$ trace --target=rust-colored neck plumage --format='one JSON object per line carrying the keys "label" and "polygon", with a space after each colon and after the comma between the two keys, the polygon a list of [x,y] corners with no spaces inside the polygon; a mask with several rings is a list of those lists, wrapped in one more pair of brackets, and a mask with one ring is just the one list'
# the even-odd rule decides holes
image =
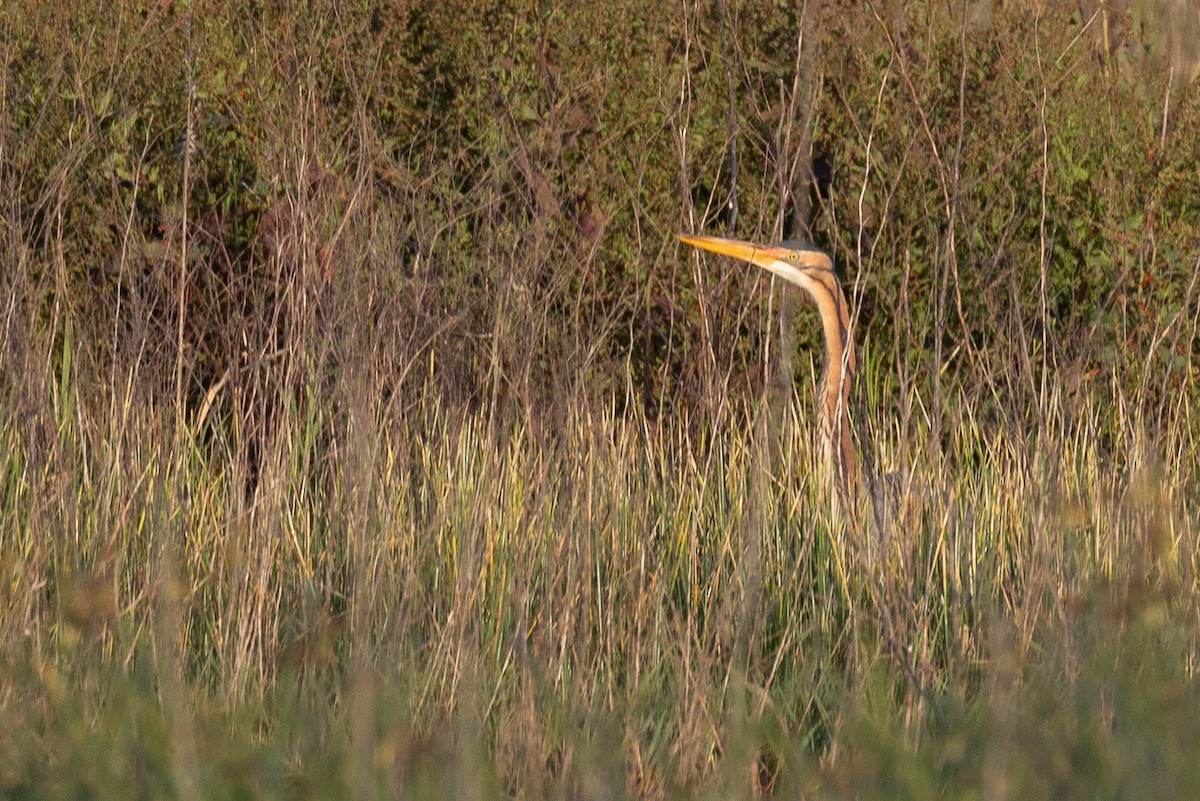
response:
{"label": "rust-colored neck plumage", "polygon": [[857,463],[850,411],[852,385],[857,368],[855,347],[851,333],[848,302],[832,270],[814,274],[808,273],[812,283],[804,286],[816,303],[821,317],[826,347],[822,378],[817,391],[818,432],[828,463],[832,465],[841,492],[851,492],[857,483]]}

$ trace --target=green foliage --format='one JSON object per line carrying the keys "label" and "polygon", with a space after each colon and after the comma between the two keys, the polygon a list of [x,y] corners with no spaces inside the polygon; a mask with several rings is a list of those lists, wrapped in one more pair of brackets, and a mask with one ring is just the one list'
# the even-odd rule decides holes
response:
{"label": "green foliage", "polygon": [[[9,192],[25,220],[11,235],[30,249],[28,271],[43,302],[64,289],[116,364],[129,363],[152,330],[143,370],[169,377],[182,359],[193,408],[228,370],[234,386],[256,394],[249,355],[301,349],[313,326],[343,327],[334,309],[371,303],[363,318],[404,317],[414,325],[394,332],[406,360],[422,345],[434,356],[442,396],[464,403],[495,400],[499,383],[542,410],[562,388],[587,383],[602,397],[631,394],[644,406],[689,412],[722,374],[754,386],[763,329],[755,276],[736,268],[709,275],[666,253],[672,231],[725,226],[734,192],[744,213],[736,234],[765,240],[779,235],[780,177],[795,170],[787,106],[796,57],[796,12],[768,3],[743,6],[729,19],[615,2],[571,13],[497,2],[307,9],[157,4],[120,10],[23,9],[12,24]],[[1166,324],[1182,319],[1197,241],[1190,187],[1198,157],[1190,88],[1176,88],[1165,139],[1146,105],[1102,76],[1075,19],[1010,13],[967,24],[940,11],[867,8],[848,13],[829,7],[822,16],[814,153],[832,178],[822,189],[812,236],[833,253],[856,292],[865,338],[898,345],[882,357],[892,370],[904,359],[926,386],[935,375],[985,405],[994,375],[1020,396],[1045,373],[1120,372],[1118,385],[1085,387],[1098,399],[1148,383],[1160,405],[1187,374],[1186,359],[1126,359],[1149,350]],[[189,246],[183,307],[177,291],[185,195]],[[195,143],[187,188],[181,157],[190,108]],[[739,152],[737,186],[728,186],[731,129]],[[722,36],[736,39],[732,65],[723,63]],[[908,299],[902,320],[888,313],[899,292]],[[408,403],[423,390],[416,381],[402,390]],[[183,313],[184,352],[174,340]],[[371,286],[355,298],[344,286]],[[815,328],[801,346],[819,345]]]}

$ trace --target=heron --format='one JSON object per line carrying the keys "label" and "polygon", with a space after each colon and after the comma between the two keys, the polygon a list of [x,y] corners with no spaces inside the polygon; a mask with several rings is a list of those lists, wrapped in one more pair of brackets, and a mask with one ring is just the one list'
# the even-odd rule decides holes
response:
{"label": "heron", "polygon": [[678,239],[686,244],[715,253],[740,259],[762,268],[805,291],[817,307],[822,323],[825,347],[825,357],[816,397],[817,436],[826,462],[830,467],[839,496],[846,502],[852,499],[857,488],[858,468],[854,445],[855,438],[850,410],[851,394],[857,363],[848,301],[834,272],[831,258],[811,244],[793,240],[786,240],[770,245],[717,237],[679,234]]}

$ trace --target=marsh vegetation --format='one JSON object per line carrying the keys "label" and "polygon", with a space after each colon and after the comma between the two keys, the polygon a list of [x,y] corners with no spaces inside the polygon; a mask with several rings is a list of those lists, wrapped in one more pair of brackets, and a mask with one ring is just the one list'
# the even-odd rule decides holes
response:
{"label": "marsh vegetation", "polygon": [[[475,3],[167,3],[6,3],[0,29],[0,795],[16,798],[1194,798],[1200,781],[1199,395],[1196,388],[1200,252],[1200,133],[1196,85],[1169,64],[1140,5],[825,3],[805,23],[802,8],[776,3]],[[831,255],[852,300],[875,457],[881,469],[921,474],[935,491],[913,497],[890,538],[874,538],[834,515],[808,418],[821,332],[801,307],[779,344],[780,287],[745,266],[684,252],[672,234],[697,230],[769,242],[787,227],[790,193],[811,158],[809,237]]]}

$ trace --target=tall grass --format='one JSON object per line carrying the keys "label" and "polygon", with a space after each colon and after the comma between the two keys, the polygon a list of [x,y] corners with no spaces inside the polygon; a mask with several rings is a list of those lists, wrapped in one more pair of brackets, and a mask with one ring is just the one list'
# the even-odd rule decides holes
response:
{"label": "tall grass", "polygon": [[[773,473],[754,434],[753,409],[730,415],[730,428],[690,437],[607,415],[574,417],[555,438],[539,442],[518,426],[499,439],[479,416],[453,417],[431,401],[398,426],[360,411],[366,432],[320,442],[293,435],[247,489],[244,465],[198,446],[170,459],[152,418],[115,400],[97,413],[77,406],[39,447],[6,415],[4,661],[10,669],[4,711],[11,765],[7,786],[51,792],[61,778],[36,764],[78,764],[68,782],[124,782],[148,759],[166,784],[179,788],[179,737],[195,737],[202,788],[263,781],[289,763],[297,781],[329,758],[347,766],[333,787],[414,788],[412,775],[522,796],[583,792],[597,781],[639,794],[727,785],[739,794],[797,779],[823,754],[826,781],[881,791],[944,774],[943,756],[910,777],[889,759],[924,759],[922,748],[957,749],[967,774],[1038,786],[1042,776],[1008,772],[1047,757],[1024,739],[1051,726],[1084,726],[1047,746],[1067,758],[1078,747],[1124,765],[1129,749],[1148,747],[1147,760],[1167,759],[1179,737],[1190,736],[1196,650],[1196,510],[1181,487],[1190,476],[1130,450],[1127,461],[1107,460],[1085,436],[1064,443],[1052,468],[1043,448],[962,425],[953,438],[976,466],[928,472],[934,490],[914,499],[885,540],[835,518],[808,435],[797,425],[782,446],[783,472]],[[892,453],[921,470],[923,447],[900,443]],[[1069,783],[1093,768],[1059,767]],[[96,753],[82,746],[96,736],[110,742]],[[169,728],[182,715],[193,735]],[[115,748],[116,765],[98,757]]]}

